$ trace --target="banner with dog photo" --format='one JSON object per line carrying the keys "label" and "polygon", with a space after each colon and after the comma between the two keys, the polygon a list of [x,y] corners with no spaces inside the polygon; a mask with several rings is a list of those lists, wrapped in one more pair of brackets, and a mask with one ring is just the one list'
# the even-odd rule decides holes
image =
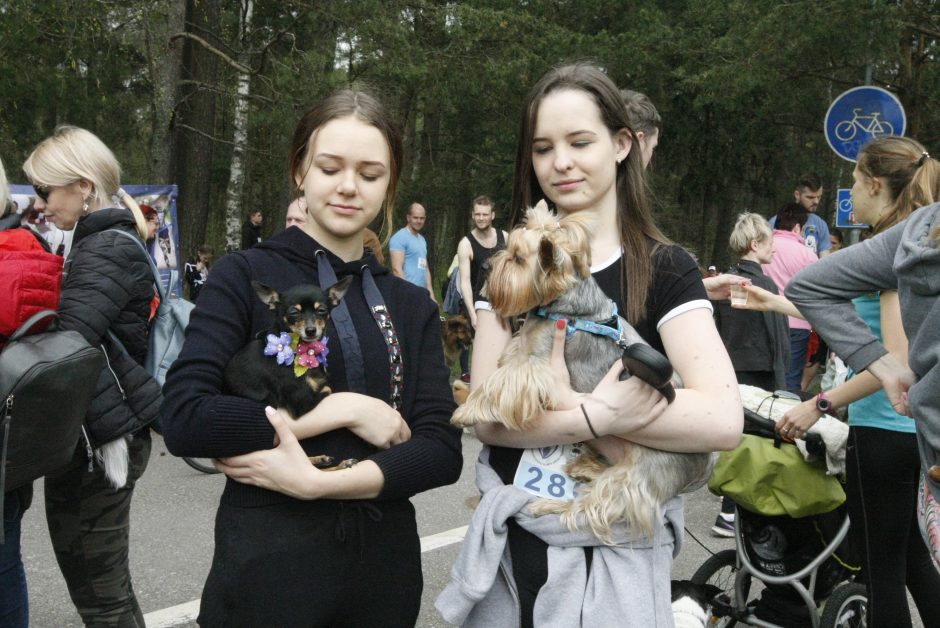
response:
{"label": "banner with dog photo", "polygon": [[[156,232],[152,238],[148,238],[146,245],[159,270],[165,290],[174,298],[182,298],[182,279],[180,269],[179,238],[176,202],[179,188],[175,185],[123,185],[124,190],[134,198],[139,205],[150,207],[156,212]],[[14,184],[10,186],[12,198],[23,220],[44,237],[54,252],[67,257],[71,244],[72,233],[60,230],[46,220],[43,214],[34,209],[36,194],[30,185]],[[115,198],[114,205],[119,206],[119,201]]]}

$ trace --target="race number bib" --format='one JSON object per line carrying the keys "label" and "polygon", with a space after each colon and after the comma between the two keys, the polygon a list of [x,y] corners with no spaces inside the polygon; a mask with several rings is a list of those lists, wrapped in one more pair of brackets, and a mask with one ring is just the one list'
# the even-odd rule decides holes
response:
{"label": "race number bib", "polygon": [[417,267],[419,270],[423,270],[427,268],[427,262],[426,258],[422,257],[419,257],[417,261]]}
{"label": "race number bib", "polygon": [[513,485],[535,496],[572,502],[576,496],[575,491],[578,483],[565,472],[565,467],[569,461],[583,453],[583,444],[572,444],[529,449],[524,450],[515,474]]}

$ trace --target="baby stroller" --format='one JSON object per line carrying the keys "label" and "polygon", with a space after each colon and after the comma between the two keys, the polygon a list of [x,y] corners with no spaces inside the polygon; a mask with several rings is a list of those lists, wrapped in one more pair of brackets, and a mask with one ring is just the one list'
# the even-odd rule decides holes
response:
{"label": "baby stroller", "polygon": [[[783,442],[774,431],[774,421],[745,408],[745,435],[739,448],[721,455],[709,486],[713,492],[736,500],[735,548],[718,552],[705,561],[690,579],[696,584],[714,584],[721,592],[711,600],[712,612],[711,626],[747,625],[768,628],[810,627],[824,628],[865,626],[867,597],[865,586],[851,581],[859,567],[853,565],[846,539],[850,524],[841,485],[835,477],[826,475],[825,469],[806,462],[794,444]],[[825,444],[817,434],[808,433],[804,448],[817,456],[825,456]],[[779,400],[779,394],[766,393],[768,399]]]}

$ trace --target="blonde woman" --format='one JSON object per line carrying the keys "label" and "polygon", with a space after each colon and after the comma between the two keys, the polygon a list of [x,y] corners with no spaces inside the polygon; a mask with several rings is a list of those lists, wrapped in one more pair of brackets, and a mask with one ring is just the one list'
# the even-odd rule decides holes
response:
{"label": "blonde woman", "polygon": [[[158,416],[160,388],[142,366],[147,348],[148,322],[154,289],[149,263],[142,250],[119,230],[143,239],[147,233],[145,220],[137,204],[120,187],[120,165],[108,147],[90,131],[63,125],[33,150],[23,167],[37,194],[36,206],[59,230],[74,231],[72,247],[67,257],[58,312],[61,328],[79,331],[92,345],[104,348],[109,364],[101,371],[95,396],[84,422],[84,435],[68,467],[45,478],[46,515],[56,557],[77,610],[87,626],[144,626],[143,616],[133,593],[128,562],[129,510],[135,483],[147,466],[151,446],[148,424]],[[123,348],[112,340],[110,333],[119,340]]]}

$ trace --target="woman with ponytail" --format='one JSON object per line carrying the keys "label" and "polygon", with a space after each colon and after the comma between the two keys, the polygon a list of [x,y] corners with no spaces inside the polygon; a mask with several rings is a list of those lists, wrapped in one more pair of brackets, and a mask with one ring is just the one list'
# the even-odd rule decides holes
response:
{"label": "woman with ponytail", "polygon": [[[856,371],[854,376],[843,384],[789,411],[777,425],[783,438],[800,437],[824,414],[819,408],[848,406],[850,431],[847,455],[847,504],[868,590],[868,626],[911,626],[906,590],[911,594],[924,625],[940,626],[940,576],[931,564],[930,555],[920,537],[915,513],[921,469],[917,435],[925,424],[903,415],[910,413],[892,401],[876,375],[879,366],[870,364],[876,357],[907,368],[908,362],[922,378],[931,368],[915,366],[940,350],[934,331],[934,345],[916,349],[929,334],[916,334],[910,322],[914,311],[923,323],[922,306],[905,302],[906,298],[920,299],[932,294],[936,313],[940,254],[922,231],[921,238],[898,245],[903,223],[923,218],[936,227],[936,205],[917,209],[940,201],[940,166],[915,139],[887,136],[870,142],[859,153],[851,195],[858,220],[870,224],[876,237],[826,258],[797,275],[787,288],[787,295],[830,345]],[[934,365],[934,388],[922,381],[920,390],[936,399],[936,380],[940,375]],[[934,447],[940,444],[940,417],[934,416]],[[906,289],[900,282],[903,265],[914,284]],[[867,326],[856,330],[845,321],[863,322]],[[895,255],[909,258],[901,267]],[[917,270],[919,263],[932,260],[932,264]],[[885,248],[888,233],[892,233],[892,245]]]}
{"label": "woman with ponytail", "polygon": [[88,130],[63,125],[34,149],[22,167],[37,193],[35,208],[60,229],[74,231],[71,250],[65,264],[58,314],[61,329],[79,331],[92,346],[100,346],[108,358],[83,425],[83,436],[69,465],[44,479],[46,516],[56,557],[83,623],[90,626],[144,626],[144,620],[132,588],[128,562],[129,512],[134,485],[147,466],[151,444],[148,426],[157,416],[161,399],[159,386],[142,366],[146,356],[149,319],[154,290],[150,264],[142,249],[120,231],[143,239],[147,227],[139,206],[120,187],[120,166],[110,149]]}

